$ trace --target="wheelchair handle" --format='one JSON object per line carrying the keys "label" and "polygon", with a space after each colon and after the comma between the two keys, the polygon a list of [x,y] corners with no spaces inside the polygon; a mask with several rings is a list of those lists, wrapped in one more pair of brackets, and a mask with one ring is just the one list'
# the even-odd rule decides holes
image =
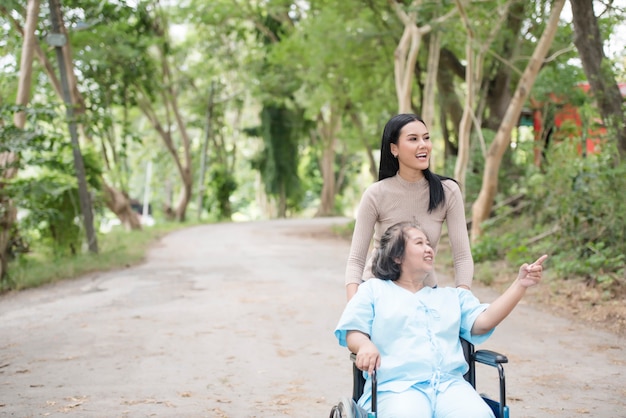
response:
{"label": "wheelchair handle", "polygon": [[371,374],[372,394],[372,400],[371,404],[372,408],[372,414],[368,414],[368,418],[375,418],[377,414],[377,371],[374,369]]}

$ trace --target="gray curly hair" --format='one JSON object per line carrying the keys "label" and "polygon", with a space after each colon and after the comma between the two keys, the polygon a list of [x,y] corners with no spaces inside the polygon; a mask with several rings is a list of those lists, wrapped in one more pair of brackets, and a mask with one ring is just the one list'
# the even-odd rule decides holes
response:
{"label": "gray curly hair", "polygon": [[414,228],[423,232],[419,225],[414,222],[400,222],[389,227],[381,236],[379,248],[376,252],[372,261],[372,270],[373,276],[383,280],[397,281],[400,276],[402,263],[406,246],[407,235],[407,231]]}

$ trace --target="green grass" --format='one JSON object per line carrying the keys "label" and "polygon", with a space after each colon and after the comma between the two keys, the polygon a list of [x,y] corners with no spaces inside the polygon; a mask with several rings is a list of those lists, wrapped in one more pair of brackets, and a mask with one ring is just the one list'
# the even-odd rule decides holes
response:
{"label": "green grass", "polygon": [[0,283],[0,291],[19,290],[36,287],[61,280],[76,278],[95,271],[108,271],[135,265],[143,261],[150,246],[165,235],[173,231],[195,225],[193,223],[161,223],[151,227],[147,227],[139,231],[127,231],[120,229],[115,230],[107,234],[99,234],[98,238],[99,254],[83,253],[73,256],[55,256],[44,248],[33,248],[31,252],[23,255],[17,260],[10,263],[8,268],[9,278]]}
{"label": "green grass", "polygon": [[355,220],[351,220],[351,221],[343,225],[334,225],[331,229],[334,234],[340,238],[344,239],[351,240],[354,230]]}

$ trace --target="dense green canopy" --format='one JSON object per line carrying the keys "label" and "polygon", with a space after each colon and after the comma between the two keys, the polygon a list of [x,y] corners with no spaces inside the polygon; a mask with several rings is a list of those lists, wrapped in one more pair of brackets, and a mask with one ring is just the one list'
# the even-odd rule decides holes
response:
{"label": "dense green canopy", "polygon": [[[624,190],[626,146],[625,118],[618,83],[624,80],[624,55],[591,54],[613,42],[626,14],[618,2],[574,2],[561,13],[558,28],[529,86],[521,75],[530,67],[541,38],[549,31],[550,14],[563,5],[563,0],[418,1],[384,0],[255,1],[251,0],[117,1],[53,1],[11,0],[0,5],[0,132],[0,193],[2,277],[16,250],[11,243],[27,241],[35,247],[44,243],[62,252],[80,251],[81,231],[76,179],[67,151],[70,144],[60,87],[61,76],[53,50],[45,41],[51,32],[50,4],[59,4],[69,44],[65,51],[74,112],[94,206],[96,227],[117,217],[128,229],[140,228],[140,204],[148,200],[156,218],[184,221],[191,209],[203,222],[311,215],[351,215],[365,186],[376,180],[380,135],[387,118],[398,112],[402,97],[408,97],[411,111],[429,116],[434,146],[433,171],[454,177],[459,149],[470,151],[460,163],[468,212],[490,180],[484,170],[491,144],[506,124],[505,118],[522,86],[524,99],[509,140],[494,180],[497,186],[479,237],[474,237],[474,258],[521,257],[544,247],[558,248],[555,263],[564,275],[587,276],[612,284],[624,279],[626,210],[614,190]],[[32,73],[25,65],[28,50],[32,57]],[[563,120],[563,107],[572,111]],[[26,114],[22,124],[16,116]]]}

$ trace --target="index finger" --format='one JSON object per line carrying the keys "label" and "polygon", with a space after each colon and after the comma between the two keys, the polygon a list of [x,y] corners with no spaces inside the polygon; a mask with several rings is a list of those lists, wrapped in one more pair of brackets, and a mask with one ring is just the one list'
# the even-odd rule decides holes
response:
{"label": "index finger", "polygon": [[373,371],[376,370],[376,361],[372,362],[371,358],[370,361],[368,368],[368,373],[371,374],[372,374]]}
{"label": "index finger", "polygon": [[548,258],[548,255],[545,254],[543,255],[533,263],[532,262],[531,266],[538,265],[542,265],[544,261]]}

